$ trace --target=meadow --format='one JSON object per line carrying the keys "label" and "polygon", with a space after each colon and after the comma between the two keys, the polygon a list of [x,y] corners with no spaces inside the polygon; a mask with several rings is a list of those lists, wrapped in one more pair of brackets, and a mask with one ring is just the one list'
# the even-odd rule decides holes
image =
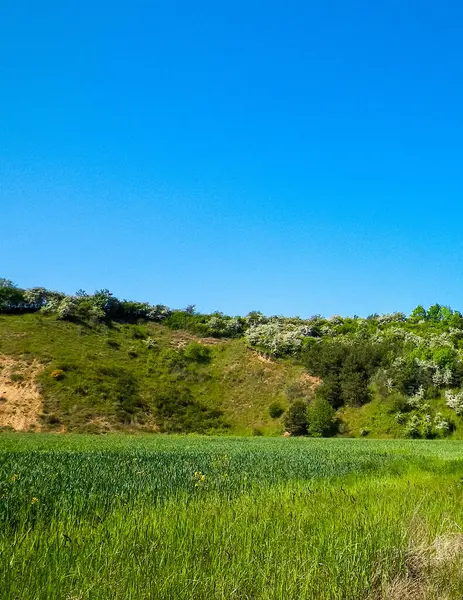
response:
{"label": "meadow", "polygon": [[288,599],[463,598],[463,578],[459,556],[462,550],[463,442],[456,441],[315,439],[113,435],[99,436],[3,433],[0,437],[0,546],[1,598],[26,600],[181,599]]}

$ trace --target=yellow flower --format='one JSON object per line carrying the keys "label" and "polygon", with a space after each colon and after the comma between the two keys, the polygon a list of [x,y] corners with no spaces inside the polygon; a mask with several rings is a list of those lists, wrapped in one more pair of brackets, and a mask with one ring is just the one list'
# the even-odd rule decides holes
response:
{"label": "yellow flower", "polygon": [[206,479],[206,475],[205,475],[201,472],[195,472],[194,475],[194,479],[196,480],[195,487],[199,487],[201,485],[205,483]]}
{"label": "yellow flower", "polygon": [[19,477],[18,474],[13,474],[10,479],[13,482],[15,482],[18,478]]}
{"label": "yellow flower", "polygon": [[32,497],[31,501],[31,505],[39,503],[39,499],[36,497]]}
{"label": "yellow flower", "polygon": [[55,369],[57,370],[52,371],[50,375],[50,377],[51,377],[56,380],[62,379],[64,375],[64,370],[60,369]]}

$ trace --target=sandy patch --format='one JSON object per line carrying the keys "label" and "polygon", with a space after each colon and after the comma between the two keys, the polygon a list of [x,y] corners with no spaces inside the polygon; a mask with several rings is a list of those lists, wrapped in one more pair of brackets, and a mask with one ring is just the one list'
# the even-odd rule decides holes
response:
{"label": "sandy patch", "polygon": [[19,431],[40,430],[39,416],[42,409],[42,402],[35,378],[44,367],[35,359],[31,364],[9,357],[0,355],[0,427],[10,427]]}

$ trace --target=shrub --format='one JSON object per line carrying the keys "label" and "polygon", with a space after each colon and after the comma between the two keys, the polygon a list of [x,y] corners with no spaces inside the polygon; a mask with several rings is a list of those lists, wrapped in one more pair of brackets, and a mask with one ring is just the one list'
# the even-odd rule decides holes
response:
{"label": "shrub", "polygon": [[54,413],[50,413],[48,414],[44,414],[42,418],[45,423],[49,425],[57,425],[61,423],[61,420],[59,416],[58,416]]}
{"label": "shrub", "polygon": [[366,373],[358,372],[353,372],[345,375],[341,381],[341,385],[342,399],[344,404],[352,406],[360,406],[366,403],[370,400],[370,392],[368,386],[368,378]]}
{"label": "shrub", "polygon": [[328,437],[334,433],[334,427],[335,411],[325,398],[316,398],[309,406],[307,410],[308,430],[309,435],[316,437]]}
{"label": "shrub", "polygon": [[156,347],[158,343],[157,340],[151,337],[148,337],[147,339],[143,341],[143,342],[147,349],[151,349],[150,350]]}
{"label": "shrub", "polygon": [[434,429],[437,436],[444,437],[454,430],[455,425],[443,417],[443,416],[439,411],[434,418]]}
{"label": "shrub", "polygon": [[434,436],[433,425],[431,415],[427,414],[426,414],[422,417],[421,422],[421,433],[423,437],[429,439],[433,437]]}
{"label": "shrub", "polygon": [[285,415],[284,424],[287,431],[292,435],[299,436],[308,434],[307,404],[301,400],[295,400],[289,407]]}
{"label": "shrub", "polygon": [[55,380],[59,380],[63,378],[64,376],[64,370],[60,369],[56,369],[50,373],[50,377]]}
{"label": "shrub", "polygon": [[110,348],[119,349],[120,347],[120,343],[117,341],[113,339],[108,339],[106,342],[108,346],[112,347]]}
{"label": "shrub", "polygon": [[184,358],[189,361],[193,362],[202,363],[204,364],[210,362],[211,358],[211,352],[210,348],[204,345],[195,342],[191,342],[184,347],[183,354]]}
{"label": "shrub", "polygon": [[417,415],[413,415],[409,420],[406,425],[405,432],[406,436],[412,438],[417,438],[421,437],[420,426],[420,420]]}
{"label": "shrub", "polygon": [[205,433],[211,430],[223,429],[228,427],[228,424],[224,422],[222,411],[207,407],[194,399],[189,389],[177,385],[168,384],[157,389],[153,396],[153,401],[154,413],[156,421],[161,430],[168,433],[184,432],[187,433]]}
{"label": "shrub", "polygon": [[226,316],[221,313],[215,313],[206,321],[206,325],[211,335],[217,337],[235,337],[241,334],[244,328],[244,320],[241,318],[233,318]]}
{"label": "shrub", "polygon": [[395,421],[399,424],[404,424],[406,419],[406,417],[404,413],[402,412],[397,412],[394,417]]}
{"label": "shrub", "polygon": [[363,339],[354,339],[352,343],[341,343],[337,340],[324,340],[315,344],[306,344],[303,353],[303,359],[309,372],[323,379],[323,383],[317,390],[317,396],[325,398],[335,409],[344,404],[358,406],[370,401],[369,383],[371,378],[382,364],[385,349],[379,344]]}
{"label": "shrub", "polygon": [[144,327],[137,325],[132,325],[130,328],[130,334],[132,338],[132,339],[139,340],[144,340],[148,337],[148,333],[145,327]]}
{"label": "shrub", "polygon": [[65,296],[58,304],[55,310],[57,317],[61,319],[71,319],[77,316],[78,303],[76,299],[70,296]]}
{"label": "shrub", "polygon": [[208,317],[200,314],[193,314],[178,310],[172,312],[164,321],[165,325],[174,330],[185,330],[190,331],[199,335],[207,336],[210,333],[206,323]]}
{"label": "shrub", "polygon": [[410,410],[410,406],[408,403],[408,398],[402,394],[397,392],[393,392],[387,399],[387,404],[389,412],[394,413],[402,413]]}
{"label": "shrub", "polygon": [[24,290],[20,289],[12,282],[6,279],[0,278],[0,312],[8,312],[12,313],[24,311],[26,302],[24,296]]}
{"label": "shrub", "polygon": [[305,334],[305,328],[280,322],[271,322],[251,327],[247,330],[244,336],[249,346],[253,347],[275,358],[298,353],[302,346],[302,338]]}
{"label": "shrub", "polygon": [[457,415],[463,415],[463,390],[457,391],[459,392],[454,393],[450,391],[446,391],[445,396],[447,406],[453,410],[454,410]]}
{"label": "shrub", "polygon": [[13,373],[12,375],[11,373],[10,380],[13,382],[18,383],[24,381],[24,375],[23,375],[19,373]]}
{"label": "shrub", "polygon": [[269,407],[269,414],[271,418],[276,419],[282,416],[285,411],[285,409],[277,402],[273,402]]}

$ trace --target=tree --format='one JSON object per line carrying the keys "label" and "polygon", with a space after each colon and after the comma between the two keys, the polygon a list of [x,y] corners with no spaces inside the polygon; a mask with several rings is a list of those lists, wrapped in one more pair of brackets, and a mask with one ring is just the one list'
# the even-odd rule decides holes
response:
{"label": "tree", "polygon": [[409,320],[412,322],[417,323],[421,321],[425,321],[428,320],[428,316],[427,312],[422,305],[418,305],[412,312],[410,315]]}
{"label": "tree", "polygon": [[309,406],[307,410],[308,430],[309,435],[316,437],[327,437],[333,434],[334,428],[335,411],[326,399],[318,397]]}
{"label": "tree", "polygon": [[368,379],[366,379],[365,374],[360,372],[352,372],[343,377],[341,384],[342,396],[344,404],[351,406],[361,406],[370,400],[370,396],[368,386]]}
{"label": "tree", "polygon": [[17,288],[17,285],[13,283],[14,282],[10,280],[5,278],[0,278],[0,288]]}
{"label": "tree", "polygon": [[21,312],[24,308],[24,291],[16,286],[12,281],[4,278],[0,278],[0,312]]}
{"label": "tree", "polygon": [[300,400],[295,400],[290,406],[287,411],[284,418],[284,424],[287,431],[292,435],[297,436],[306,435],[308,431],[307,414],[307,404]]}
{"label": "tree", "polygon": [[35,310],[39,310],[44,307],[47,303],[48,299],[54,294],[45,288],[37,287],[29,289],[24,292],[24,297],[25,301],[30,309]]}
{"label": "tree", "polygon": [[442,315],[441,306],[437,303],[431,306],[430,306],[427,312],[427,316],[429,321],[436,323],[441,321],[442,319]]}

